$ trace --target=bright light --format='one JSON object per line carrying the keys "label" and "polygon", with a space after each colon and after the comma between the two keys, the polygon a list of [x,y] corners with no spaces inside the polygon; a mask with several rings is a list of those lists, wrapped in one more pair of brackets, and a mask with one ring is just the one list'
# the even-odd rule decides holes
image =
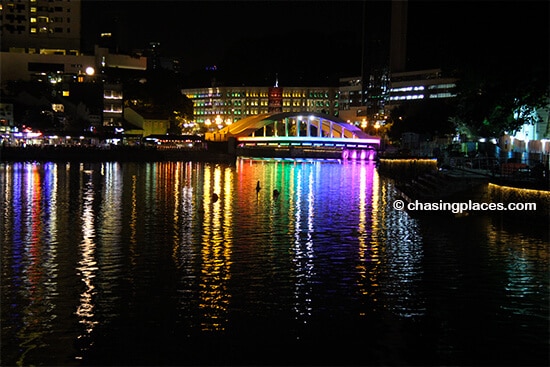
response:
{"label": "bright light", "polygon": [[94,75],[95,73],[95,69],[92,67],[90,66],[86,68],[86,74],[90,76]]}

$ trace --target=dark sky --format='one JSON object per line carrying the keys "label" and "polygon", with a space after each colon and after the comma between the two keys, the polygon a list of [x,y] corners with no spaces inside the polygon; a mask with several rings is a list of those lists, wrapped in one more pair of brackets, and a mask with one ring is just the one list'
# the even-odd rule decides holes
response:
{"label": "dark sky", "polygon": [[[182,57],[185,73],[200,74],[209,66],[216,65],[218,77],[230,84],[247,84],[272,85],[277,72],[281,83],[288,85],[310,84],[315,81],[322,86],[342,76],[361,75],[361,60],[372,60],[377,55],[388,55],[391,1],[211,1],[165,1],[107,1],[83,0],[83,17],[84,47],[91,47],[100,31],[111,31],[116,34],[120,52],[143,48],[151,41],[160,42],[162,55]],[[416,1],[408,0],[407,69],[413,70],[465,63],[499,66],[512,61],[520,67],[529,67],[533,63],[548,63],[549,27],[549,6],[547,1]],[[367,46],[362,54],[362,43]]]}

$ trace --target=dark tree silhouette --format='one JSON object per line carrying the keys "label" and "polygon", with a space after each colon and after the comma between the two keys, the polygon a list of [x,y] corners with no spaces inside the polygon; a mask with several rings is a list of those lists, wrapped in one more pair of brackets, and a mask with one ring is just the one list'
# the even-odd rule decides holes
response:
{"label": "dark tree silhouette", "polygon": [[390,112],[390,121],[392,124],[388,132],[389,137],[393,140],[399,140],[403,132],[411,132],[421,134],[429,138],[453,133],[455,125],[449,120],[455,108],[452,99],[428,99],[428,100],[404,102]]}
{"label": "dark tree silhouette", "polygon": [[458,93],[455,120],[468,127],[476,136],[488,138],[497,137],[504,132],[514,132],[527,123],[533,124],[538,121],[538,116],[535,112],[540,109],[547,108],[549,99],[548,66],[535,60],[530,68],[524,68],[518,63],[511,63],[497,67],[490,67],[492,65],[463,68],[457,87]]}

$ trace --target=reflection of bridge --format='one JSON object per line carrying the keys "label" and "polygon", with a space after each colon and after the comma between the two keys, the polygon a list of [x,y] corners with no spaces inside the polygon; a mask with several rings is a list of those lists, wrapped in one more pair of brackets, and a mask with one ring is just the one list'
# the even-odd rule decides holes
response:
{"label": "reflection of bridge", "polygon": [[251,116],[238,121],[214,133],[206,133],[206,140],[221,142],[236,139],[237,155],[261,157],[283,157],[365,159],[373,159],[380,146],[380,138],[371,136],[365,133],[359,128],[336,117],[320,113],[302,112],[288,112],[284,113],[270,113]]}

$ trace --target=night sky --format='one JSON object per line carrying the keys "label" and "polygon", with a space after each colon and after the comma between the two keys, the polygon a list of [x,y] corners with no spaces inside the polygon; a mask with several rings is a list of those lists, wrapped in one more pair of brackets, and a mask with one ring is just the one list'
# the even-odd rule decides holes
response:
{"label": "night sky", "polygon": [[[185,73],[189,75],[205,73],[207,67],[216,65],[215,75],[227,84],[272,85],[277,74],[281,84],[291,85],[310,84],[327,85],[340,77],[361,75],[362,43],[367,45],[363,60],[386,54],[389,43],[391,1],[225,1],[105,1],[83,0],[83,49],[92,49],[100,31],[112,31],[116,36],[118,50],[122,53],[144,48],[152,41],[160,42],[162,55],[182,57]],[[408,1],[407,70],[413,70],[476,64],[498,68],[511,64],[516,69],[529,68],[535,64],[548,65],[549,46],[549,6],[547,1]]]}

